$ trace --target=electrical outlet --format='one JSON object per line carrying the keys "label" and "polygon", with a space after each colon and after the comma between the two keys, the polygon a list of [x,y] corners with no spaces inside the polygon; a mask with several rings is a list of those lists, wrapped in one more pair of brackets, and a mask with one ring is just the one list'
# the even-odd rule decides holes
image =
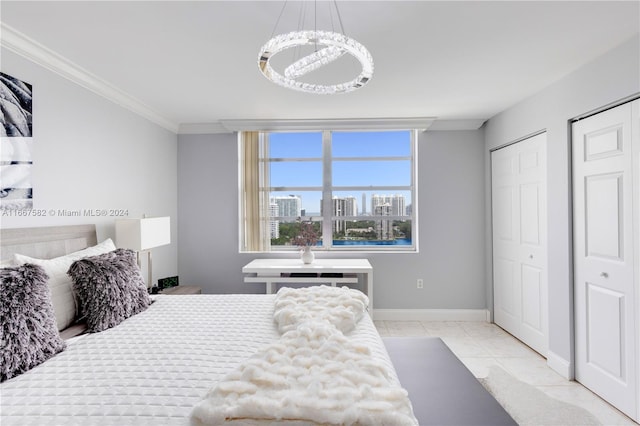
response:
{"label": "electrical outlet", "polygon": [[417,289],[423,289],[424,286],[423,279],[417,279]]}

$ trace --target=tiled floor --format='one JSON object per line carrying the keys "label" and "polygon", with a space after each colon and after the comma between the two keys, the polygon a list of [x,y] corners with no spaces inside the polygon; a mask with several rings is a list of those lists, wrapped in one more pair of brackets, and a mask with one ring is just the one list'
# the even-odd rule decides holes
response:
{"label": "tiled floor", "polygon": [[637,424],[577,382],[567,381],[547,366],[544,358],[500,328],[492,324],[480,322],[439,322],[417,321],[375,321],[376,326],[382,336],[439,336],[462,361],[476,377],[486,377],[490,365],[498,365],[519,379],[535,386],[552,397],[587,409],[605,425],[637,425]]}

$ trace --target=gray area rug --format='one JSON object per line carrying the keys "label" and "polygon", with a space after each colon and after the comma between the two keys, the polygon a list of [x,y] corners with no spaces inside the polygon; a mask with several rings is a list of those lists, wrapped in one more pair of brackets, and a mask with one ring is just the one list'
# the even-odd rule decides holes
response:
{"label": "gray area rug", "polygon": [[535,387],[517,379],[498,366],[491,366],[487,377],[478,379],[520,426],[589,426],[602,424],[596,417],[586,410],[573,404],[566,403],[551,397]]}

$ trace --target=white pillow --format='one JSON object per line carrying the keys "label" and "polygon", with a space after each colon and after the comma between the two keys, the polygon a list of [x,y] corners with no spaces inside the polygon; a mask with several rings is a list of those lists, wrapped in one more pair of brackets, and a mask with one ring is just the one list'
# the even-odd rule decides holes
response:
{"label": "white pillow", "polygon": [[73,292],[73,286],[71,278],[67,274],[67,272],[73,262],[80,259],[105,253],[112,251],[116,249],[115,245],[111,239],[107,239],[99,244],[67,255],[51,259],[38,259],[19,254],[14,254],[14,261],[18,266],[27,263],[38,265],[42,267],[50,278],[48,283],[51,293],[51,297],[56,319],[58,330],[63,330],[72,324],[76,318],[79,312],[79,307]]}
{"label": "white pillow", "polygon": [[6,259],[8,260],[4,260],[0,261],[0,268],[5,268],[9,267],[16,266],[13,259]]}

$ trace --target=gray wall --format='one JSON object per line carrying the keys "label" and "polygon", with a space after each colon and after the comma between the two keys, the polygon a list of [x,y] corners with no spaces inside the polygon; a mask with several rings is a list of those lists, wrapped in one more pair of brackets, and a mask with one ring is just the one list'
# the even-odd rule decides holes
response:
{"label": "gray wall", "polygon": [[[571,366],[573,358],[573,305],[571,217],[570,142],[569,121],[573,118],[640,92],[640,43],[637,36],[626,42],[535,95],[490,119],[485,126],[486,148],[485,152],[486,188],[488,200],[490,196],[489,163],[490,150],[546,128],[547,132],[548,202],[548,233],[549,333],[549,350]],[[487,272],[488,294],[491,294],[490,214],[487,210]]]}
{"label": "gray wall", "polygon": [[154,249],[154,278],[175,275],[177,270],[177,136],[139,116],[9,51],[2,49],[2,71],[33,85],[34,99],[34,164],[33,169],[34,209],[55,210],[56,214],[45,217],[24,217],[0,216],[1,226],[7,228],[96,223],[99,241],[109,237],[115,238],[115,217],[66,217],[58,214],[58,210],[111,209],[128,209],[129,217],[154,216],[172,216],[172,245]]}
{"label": "gray wall", "polygon": [[[421,133],[419,140],[419,236],[420,252],[416,254],[366,253],[374,269],[374,307],[378,309],[426,309],[430,308],[481,309],[486,307],[484,279],[484,166],[483,162],[484,142],[482,130],[474,131],[436,132]],[[252,259],[267,256],[238,252],[238,173],[237,138],[235,134],[211,134],[207,135],[180,135],[178,144],[179,244],[179,268],[181,282],[201,285],[207,293],[231,293],[264,292],[264,285],[242,283],[241,267]],[[349,257],[355,254],[319,252],[316,257]],[[424,290],[416,290],[416,278],[424,278]],[[268,257],[290,257],[294,254],[274,254]]]}

